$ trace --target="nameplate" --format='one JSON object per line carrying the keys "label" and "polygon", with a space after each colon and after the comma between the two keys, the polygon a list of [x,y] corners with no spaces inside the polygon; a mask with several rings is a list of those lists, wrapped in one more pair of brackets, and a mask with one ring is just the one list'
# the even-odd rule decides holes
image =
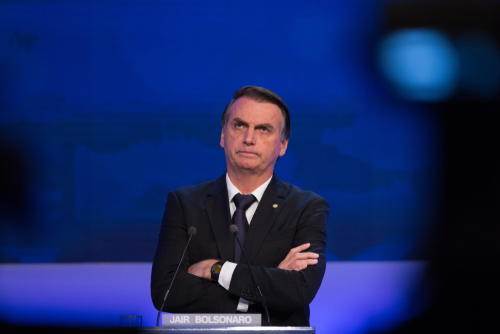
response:
{"label": "nameplate", "polygon": [[172,327],[176,328],[187,327],[210,327],[233,326],[261,326],[261,314],[246,314],[242,313],[232,314],[217,314],[213,313],[207,314],[172,314],[162,313],[162,327]]}

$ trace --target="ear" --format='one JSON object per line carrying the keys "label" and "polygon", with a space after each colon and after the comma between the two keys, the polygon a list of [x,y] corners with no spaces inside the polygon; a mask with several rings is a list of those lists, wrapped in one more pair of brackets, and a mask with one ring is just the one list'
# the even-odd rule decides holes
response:
{"label": "ear", "polygon": [[281,142],[281,147],[280,151],[279,156],[280,157],[284,155],[286,151],[288,143],[288,139]]}
{"label": "ear", "polygon": [[224,148],[224,129],[222,129],[221,134],[220,146],[223,148]]}

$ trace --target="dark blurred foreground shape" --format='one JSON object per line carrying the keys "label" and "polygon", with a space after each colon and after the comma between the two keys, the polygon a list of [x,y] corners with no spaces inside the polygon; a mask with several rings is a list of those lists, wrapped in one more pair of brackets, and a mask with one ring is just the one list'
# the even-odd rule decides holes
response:
{"label": "dark blurred foreground shape", "polygon": [[[32,211],[33,212],[33,204],[28,187],[31,175],[33,171],[29,163],[28,153],[19,144],[0,137],[0,234],[0,248],[10,241],[4,239],[4,231],[14,232],[22,236],[22,239],[28,239],[34,236]],[[132,328],[120,328],[104,329],[61,327],[39,326],[28,326],[12,325],[4,322],[5,319],[0,319],[0,334],[43,334],[47,333],[54,334],[86,334],[119,333],[123,332],[130,333],[134,333],[139,331]],[[4,262],[6,259],[0,257],[0,262]],[[31,301],[27,300],[24,302],[28,305]],[[31,315],[27,313],[26,315],[27,319]]]}
{"label": "dark blurred foreground shape", "polygon": [[22,150],[13,144],[0,138],[0,221],[3,226],[10,224],[21,224],[30,217],[26,216],[30,209],[27,188],[27,181],[28,175],[25,156],[23,154]]}
{"label": "dark blurred foreground shape", "polygon": [[[440,116],[442,139],[441,199],[437,225],[430,240],[432,245],[430,249],[430,264],[426,281],[422,283],[422,290],[415,297],[415,304],[430,294],[430,303],[424,312],[391,332],[398,333],[481,333],[498,332],[500,326],[500,99],[498,91],[487,99],[479,99],[463,91],[458,91],[448,99],[431,105]],[[500,1],[397,1],[387,6],[386,19],[389,31],[410,28],[426,28],[437,29],[450,36],[473,31],[489,35],[500,48]]]}

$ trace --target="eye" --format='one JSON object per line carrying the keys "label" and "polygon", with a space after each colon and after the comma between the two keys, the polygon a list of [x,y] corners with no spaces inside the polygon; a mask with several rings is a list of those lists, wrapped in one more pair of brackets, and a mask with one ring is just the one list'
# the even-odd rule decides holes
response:
{"label": "eye", "polygon": [[243,124],[241,123],[235,123],[235,127],[238,128],[242,128],[243,126]]}
{"label": "eye", "polygon": [[260,129],[264,132],[268,132],[269,131],[267,127],[263,127]]}

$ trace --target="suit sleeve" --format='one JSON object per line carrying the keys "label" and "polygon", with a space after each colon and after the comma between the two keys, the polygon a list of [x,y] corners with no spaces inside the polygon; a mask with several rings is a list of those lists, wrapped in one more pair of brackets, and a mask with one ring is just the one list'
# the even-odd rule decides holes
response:
{"label": "suit sleeve", "polygon": [[[293,248],[309,242],[312,246],[304,252],[313,252],[319,254],[318,263],[310,266],[300,271],[291,271],[275,268],[268,268],[256,265],[252,266],[254,274],[264,296],[267,306],[271,310],[289,311],[306,306],[313,300],[321,284],[326,267],[326,229],[329,213],[329,207],[327,201],[320,197],[315,197],[304,209],[301,213],[293,241]],[[235,268],[229,289],[230,293],[260,304],[259,294],[253,283],[248,267],[240,264]]]}
{"label": "suit sleeve", "polygon": [[[159,240],[152,267],[151,282],[151,294],[154,306],[159,310],[163,302],[166,293],[188,239],[187,230],[188,228],[184,212],[176,192],[169,192],[159,236]],[[188,250],[182,262],[165,304],[163,311],[179,313],[234,313],[238,302],[239,298],[229,293],[217,283],[204,279],[188,273],[188,269],[191,264]]]}

